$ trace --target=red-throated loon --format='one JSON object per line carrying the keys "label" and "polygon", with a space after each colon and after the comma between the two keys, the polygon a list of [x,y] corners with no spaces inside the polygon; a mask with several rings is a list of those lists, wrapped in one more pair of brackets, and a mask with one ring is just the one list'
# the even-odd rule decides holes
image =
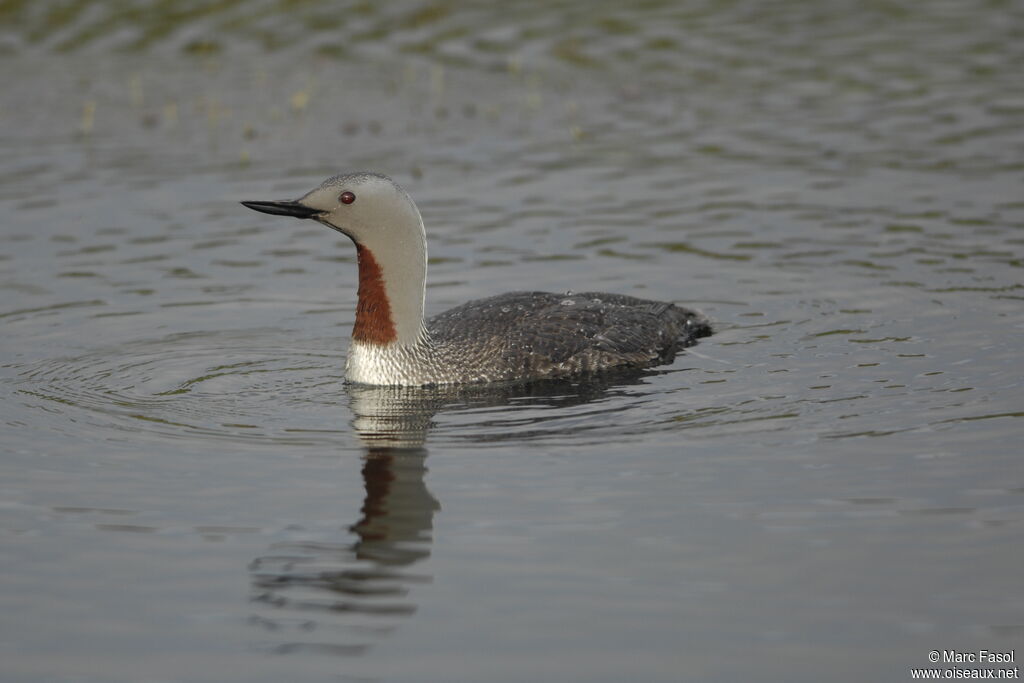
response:
{"label": "red-throated loon", "polygon": [[697,338],[711,334],[711,326],[702,314],[671,304],[615,294],[514,292],[469,302],[425,321],[426,237],[422,217],[410,196],[388,177],[372,173],[337,174],[297,200],[241,202],[244,206],[264,213],[316,220],[352,239],[357,249],[359,280],[356,316],[346,368],[347,381],[373,385],[420,385],[532,380],[564,377],[618,368],[651,366],[670,360],[678,349],[695,344]]}

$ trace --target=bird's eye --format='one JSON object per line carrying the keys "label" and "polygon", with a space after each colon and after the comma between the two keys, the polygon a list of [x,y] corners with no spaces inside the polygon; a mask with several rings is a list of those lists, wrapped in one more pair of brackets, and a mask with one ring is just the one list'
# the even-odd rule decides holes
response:
{"label": "bird's eye", "polygon": [[356,196],[353,192],[349,191],[345,191],[340,194],[339,198],[340,202],[347,205],[352,203],[356,200]]}

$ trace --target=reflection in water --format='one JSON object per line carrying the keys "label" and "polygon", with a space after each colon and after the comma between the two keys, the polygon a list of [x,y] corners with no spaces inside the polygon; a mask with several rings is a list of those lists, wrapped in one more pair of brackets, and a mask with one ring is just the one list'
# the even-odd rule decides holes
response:
{"label": "reflection in water", "polygon": [[366,448],[362,470],[365,493],[360,519],[348,528],[356,540],[347,534],[336,542],[286,542],[273,545],[270,552],[250,563],[255,602],[271,609],[250,618],[253,624],[282,636],[272,648],[276,653],[313,652],[341,655],[362,655],[375,641],[391,632],[400,622],[416,612],[416,603],[410,598],[414,585],[430,582],[432,577],[413,568],[429,557],[434,513],[441,507],[425,485],[426,435],[437,412],[516,404],[563,408],[589,402],[605,395],[610,387],[639,382],[642,374],[634,372],[587,382],[548,381],[530,385],[438,388],[348,386],[354,426]]}
{"label": "reflection in water", "polygon": [[[351,404],[355,418],[353,423],[366,447],[362,471],[365,493],[360,519],[347,530],[355,534],[337,542],[287,542],[273,545],[271,554],[255,559],[251,567],[255,601],[275,608],[272,616],[255,616],[250,621],[270,631],[288,631],[288,641],[274,646],[276,652],[311,651],[355,656],[366,651],[373,638],[389,633],[399,621],[416,612],[416,605],[408,597],[412,585],[430,581],[430,576],[410,571],[414,565],[429,557],[433,514],[440,506],[424,484],[426,449],[422,446],[428,425],[440,398],[436,395],[401,392],[388,388],[350,387]],[[316,631],[312,639],[298,635]],[[346,633],[336,633],[339,621]]]}

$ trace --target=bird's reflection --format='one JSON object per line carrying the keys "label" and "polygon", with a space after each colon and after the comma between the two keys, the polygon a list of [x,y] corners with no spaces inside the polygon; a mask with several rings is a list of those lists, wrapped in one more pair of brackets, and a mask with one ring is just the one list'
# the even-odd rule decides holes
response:
{"label": "bird's reflection", "polygon": [[354,428],[365,446],[362,473],[365,495],[359,520],[340,533],[338,542],[286,542],[273,545],[269,554],[255,559],[250,567],[255,602],[273,610],[260,609],[261,614],[250,618],[251,622],[271,632],[278,632],[288,640],[271,647],[278,652],[311,651],[354,656],[365,652],[371,644],[417,610],[409,594],[414,585],[430,581],[431,576],[416,572],[414,566],[429,557],[434,513],[441,507],[424,484],[427,451],[423,444],[431,418],[444,400],[443,394],[410,389],[353,386],[348,388]]}
{"label": "bird's reflection", "polygon": [[305,651],[342,655],[360,655],[416,612],[415,587],[433,579],[419,568],[431,553],[433,520],[441,505],[426,487],[426,437],[437,412],[529,402],[553,406],[579,405],[603,396],[610,387],[638,382],[636,375],[579,383],[558,382],[502,387],[416,388],[348,386],[354,428],[364,445],[362,472],[365,494],[358,522],[339,530],[339,541],[303,541],[279,543],[251,563],[252,596],[259,612],[249,620],[269,633],[276,633],[271,649],[283,653]]}

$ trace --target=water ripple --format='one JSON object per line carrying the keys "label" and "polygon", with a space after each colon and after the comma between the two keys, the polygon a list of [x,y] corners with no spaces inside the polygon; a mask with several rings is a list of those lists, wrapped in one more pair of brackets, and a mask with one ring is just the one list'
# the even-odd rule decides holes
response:
{"label": "water ripple", "polygon": [[[183,432],[238,439],[308,440],[308,435],[289,437],[285,430],[301,431],[300,425],[277,419],[285,409],[314,400],[325,408],[342,400],[342,356],[326,351],[296,349],[278,335],[255,332],[220,332],[172,334],[161,338],[101,348],[79,356],[48,359],[23,368],[16,378],[15,389],[28,406],[73,417],[82,410],[105,418],[108,426],[124,431],[162,434]],[[290,410],[291,418],[301,414],[299,410]]]}

